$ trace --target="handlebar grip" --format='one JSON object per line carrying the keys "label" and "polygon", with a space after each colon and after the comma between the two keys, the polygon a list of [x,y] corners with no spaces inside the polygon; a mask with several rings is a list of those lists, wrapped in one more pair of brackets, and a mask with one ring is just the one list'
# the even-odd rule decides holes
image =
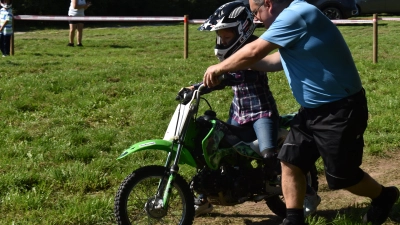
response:
{"label": "handlebar grip", "polygon": [[[231,78],[229,76],[228,74],[223,74],[217,77],[218,81],[220,81],[220,82]],[[206,87],[204,84],[202,84],[198,87],[198,91],[201,92],[202,89]]]}

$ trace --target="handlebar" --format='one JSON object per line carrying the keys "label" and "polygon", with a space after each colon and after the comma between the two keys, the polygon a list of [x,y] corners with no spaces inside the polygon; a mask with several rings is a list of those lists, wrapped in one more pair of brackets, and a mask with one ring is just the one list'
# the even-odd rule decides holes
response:
{"label": "handlebar", "polygon": [[218,76],[218,80],[221,81],[226,80],[230,77],[226,74],[221,74],[223,75]]}
{"label": "handlebar", "polygon": [[[186,88],[182,88],[178,93],[178,94],[175,99],[182,102],[182,104],[186,104],[192,99],[193,95],[193,94],[195,90],[193,90]],[[226,74],[221,74],[223,75],[218,76],[218,80],[221,81],[226,80],[230,77]],[[197,92],[200,94],[204,88],[206,88],[207,87],[203,84],[202,84],[198,87]]]}

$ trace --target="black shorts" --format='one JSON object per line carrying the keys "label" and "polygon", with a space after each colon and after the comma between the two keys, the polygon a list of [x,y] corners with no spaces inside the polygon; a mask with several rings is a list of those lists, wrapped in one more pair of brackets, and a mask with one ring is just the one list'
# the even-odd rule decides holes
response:
{"label": "black shorts", "polygon": [[340,189],[352,186],[358,183],[362,180],[364,173],[360,168],[362,161],[364,142],[363,135],[367,126],[368,114],[367,102],[364,89],[359,92],[346,98],[314,108],[306,108],[302,107],[292,121],[290,131],[278,156],[281,161],[287,162],[296,166],[307,172],[317,159],[321,156],[324,162],[325,174],[330,189]]}
{"label": "black shorts", "polygon": [[[68,20],[69,24],[79,24],[79,23],[83,24],[85,22],[81,21],[74,21],[70,20],[69,22]],[[74,17],[72,16],[71,16],[69,17]]]}

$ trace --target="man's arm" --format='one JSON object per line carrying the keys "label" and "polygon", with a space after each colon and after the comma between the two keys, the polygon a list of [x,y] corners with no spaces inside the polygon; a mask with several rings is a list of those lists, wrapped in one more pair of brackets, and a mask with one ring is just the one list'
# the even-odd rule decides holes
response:
{"label": "man's arm", "polygon": [[[254,65],[260,67],[262,71],[276,71],[277,65],[278,63],[276,59],[278,57],[264,58],[272,51],[280,47],[277,45],[259,38],[258,39],[246,45],[228,58],[218,64],[209,67],[204,75],[203,81],[206,86],[211,87],[217,85],[219,82],[217,77],[225,73],[234,71],[243,70],[252,67],[252,65],[263,59],[265,62]],[[279,63],[280,65],[280,58]]]}
{"label": "man's arm", "polygon": [[275,52],[275,53],[268,55],[262,59],[251,66],[251,69],[266,72],[274,72],[283,70],[283,68],[281,62],[280,54],[279,52]]}

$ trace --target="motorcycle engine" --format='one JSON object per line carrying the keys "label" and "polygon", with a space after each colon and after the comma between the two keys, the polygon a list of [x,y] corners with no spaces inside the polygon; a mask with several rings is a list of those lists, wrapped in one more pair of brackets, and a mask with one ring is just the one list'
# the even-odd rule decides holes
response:
{"label": "motorcycle engine", "polygon": [[246,169],[235,167],[228,167],[222,166],[219,170],[204,169],[198,172],[193,178],[192,187],[195,192],[206,195],[209,202],[215,205],[234,205],[248,200],[252,195],[261,193],[263,186],[263,174],[261,168],[246,168]]}

